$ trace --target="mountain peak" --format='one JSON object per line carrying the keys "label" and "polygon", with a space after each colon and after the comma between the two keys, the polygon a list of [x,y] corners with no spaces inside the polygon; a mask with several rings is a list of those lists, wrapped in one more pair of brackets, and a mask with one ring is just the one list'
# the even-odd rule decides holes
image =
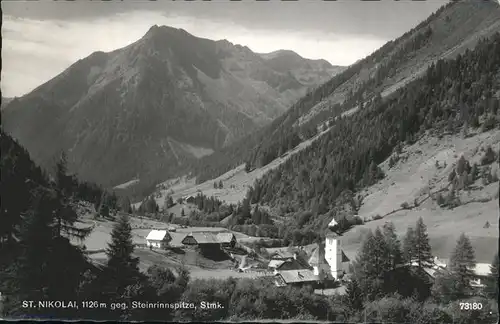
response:
{"label": "mountain peak", "polygon": [[273,59],[279,57],[292,57],[298,59],[304,59],[304,58],[295,52],[291,50],[278,50],[268,53],[262,53],[259,55],[265,59]]}
{"label": "mountain peak", "polygon": [[193,36],[183,29],[179,28],[170,27],[165,25],[159,26],[155,24],[147,31],[143,38],[160,36],[161,35],[171,35],[175,34],[179,35],[181,34]]}

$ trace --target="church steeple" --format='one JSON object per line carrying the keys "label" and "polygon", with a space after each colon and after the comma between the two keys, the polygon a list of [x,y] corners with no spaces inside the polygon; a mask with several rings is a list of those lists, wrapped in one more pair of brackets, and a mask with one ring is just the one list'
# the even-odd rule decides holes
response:
{"label": "church steeple", "polygon": [[326,235],[330,235],[333,234],[339,236],[340,234],[340,230],[338,222],[333,218],[331,222],[328,224],[328,228],[330,232]]}

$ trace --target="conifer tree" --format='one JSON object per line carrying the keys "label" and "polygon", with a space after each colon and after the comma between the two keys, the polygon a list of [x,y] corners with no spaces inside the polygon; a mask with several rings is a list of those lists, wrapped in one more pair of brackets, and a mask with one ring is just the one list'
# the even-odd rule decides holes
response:
{"label": "conifer tree", "polygon": [[138,265],[139,261],[138,258],[132,256],[134,250],[134,246],[132,236],[132,230],[129,221],[128,216],[122,215],[118,220],[113,229],[111,235],[111,241],[108,245],[106,252],[108,259],[107,265],[105,271],[105,276],[108,283],[103,294],[109,298],[118,298],[124,294],[126,287],[138,283],[142,277],[139,271]]}
{"label": "conifer tree", "polygon": [[379,276],[382,277],[386,273],[392,268],[392,262],[391,251],[383,234],[381,228],[377,227],[374,234],[374,248],[372,254],[372,261],[374,265]]}
{"label": "conifer tree", "polygon": [[4,292],[8,297],[5,307],[5,312],[13,316],[22,314],[35,316],[39,313],[36,309],[30,310],[22,310],[21,305],[23,300],[45,300],[49,298],[50,281],[46,280],[50,278],[47,273],[47,263],[50,258],[48,254],[51,249],[53,240],[57,234],[57,229],[52,219],[52,215],[53,207],[49,196],[54,194],[49,191],[42,188],[38,188],[33,192],[34,200],[33,209],[29,211],[23,218],[23,222],[20,234],[20,242],[21,254],[14,263],[8,269],[9,284]]}
{"label": "conifer tree", "polygon": [[128,196],[125,196],[120,199],[120,210],[124,211],[123,212],[131,214],[132,212],[131,202]]}
{"label": "conifer tree", "polygon": [[498,271],[499,265],[499,259],[498,252],[497,252],[494,257],[492,264],[490,267],[491,272],[490,277],[487,283],[488,290],[490,293],[491,297],[498,299],[499,295],[499,275]]}
{"label": "conifer tree", "polygon": [[362,310],[363,308],[363,295],[359,285],[355,278],[347,283],[345,296],[344,300],[349,310],[349,315],[353,316],[352,315]]}
{"label": "conifer tree", "polygon": [[354,277],[357,281],[365,297],[372,299],[376,298],[381,293],[382,283],[381,278],[383,275],[381,267],[380,253],[373,253],[376,249],[377,240],[373,232],[369,231],[364,238],[360,251],[353,264],[354,272]]}
{"label": "conifer tree", "polygon": [[401,264],[402,258],[401,245],[396,233],[394,224],[391,221],[383,225],[383,232],[386,244],[389,252],[390,262],[390,268],[395,269],[397,265]]}
{"label": "conifer tree", "polygon": [[86,268],[87,263],[80,249],[70,243],[69,239],[62,237],[59,231],[59,224],[57,215],[61,204],[57,193],[51,188],[40,186],[32,192],[34,203],[30,209],[23,218],[20,236],[20,254],[7,271],[10,275],[9,282],[6,293],[10,298],[7,308],[12,315],[20,314],[36,316],[47,314],[57,317],[72,314],[66,309],[53,309],[29,310],[18,307],[23,300],[72,300],[76,298],[82,275]]}
{"label": "conifer tree", "polygon": [[466,290],[462,292],[465,293],[472,288],[470,286],[470,281],[473,277],[473,270],[472,270],[475,265],[475,255],[474,250],[472,246],[468,237],[463,233],[462,233],[457,241],[456,246],[450,257],[449,270],[455,274],[458,281],[461,287]]}
{"label": "conifer tree", "polygon": [[98,214],[102,217],[109,217],[109,207],[107,204],[108,202],[107,193],[104,191],[101,196],[100,203],[98,211]]}
{"label": "conifer tree", "polygon": [[414,259],[414,253],[413,253],[415,241],[415,232],[412,227],[408,227],[405,236],[404,236],[402,253],[403,261],[406,263],[411,263]]}
{"label": "conifer tree", "polygon": [[414,247],[412,252],[419,267],[424,267],[431,266],[433,261],[426,225],[424,223],[422,218],[420,217],[417,221],[415,230],[415,234]]}

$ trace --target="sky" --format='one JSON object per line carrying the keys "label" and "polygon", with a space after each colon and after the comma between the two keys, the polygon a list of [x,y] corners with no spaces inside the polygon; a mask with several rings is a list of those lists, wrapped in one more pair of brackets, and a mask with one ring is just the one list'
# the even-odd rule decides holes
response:
{"label": "sky", "polygon": [[93,0],[67,2],[48,0],[32,1],[10,0],[1,3],[3,13],[2,36],[2,61],[1,84],[2,96],[11,97],[24,95],[62,72],[72,64],[96,51],[108,52],[128,45],[140,39],[152,25],[165,25],[183,29],[196,36],[215,40],[226,39],[232,43],[248,46],[253,52],[266,53],[281,49],[292,50],[304,57],[314,59],[325,59],[335,65],[347,66],[368,55],[388,41],[396,38],[415,26],[448,1],[444,0],[420,1],[403,1],[386,0],[371,2],[349,0],[327,1],[303,0],[295,2],[243,0],[237,3],[228,0],[196,1],[161,1],[129,0],[105,2]]}

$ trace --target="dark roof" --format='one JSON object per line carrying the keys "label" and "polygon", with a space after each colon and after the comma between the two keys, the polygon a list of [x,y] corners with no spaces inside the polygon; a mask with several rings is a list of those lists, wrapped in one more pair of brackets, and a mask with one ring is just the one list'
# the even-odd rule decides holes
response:
{"label": "dark roof", "polygon": [[281,258],[279,259],[293,258],[295,252],[291,251],[276,251],[272,254],[272,258]]}
{"label": "dark roof", "polygon": [[318,276],[313,273],[313,271],[306,269],[301,269],[299,270],[291,270],[279,271],[277,275],[281,277],[285,282],[286,283],[292,283],[307,282],[316,281],[320,280]]}
{"label": "dark roof", "polygon": [[233,233],[227,232],[218,233],[208,232],[195,232],[188,234],[183,240],[186,238],[191,237],[198,243],[196,244],[211,244],[230,243],[235,237]]}
{"label": "dark roof", "polygon": [[189,237],[189,236],[193,237],[195,241],[199,244],[219,244],[217,237],[214,233],[197,232],[193,233],[192,233],[185,237]]}
{"label": "dark roof", "polygon": [[340,262],[350,262],[350,260],[344,252],[345,251],[341,250],[342,254],[342,261]]}

